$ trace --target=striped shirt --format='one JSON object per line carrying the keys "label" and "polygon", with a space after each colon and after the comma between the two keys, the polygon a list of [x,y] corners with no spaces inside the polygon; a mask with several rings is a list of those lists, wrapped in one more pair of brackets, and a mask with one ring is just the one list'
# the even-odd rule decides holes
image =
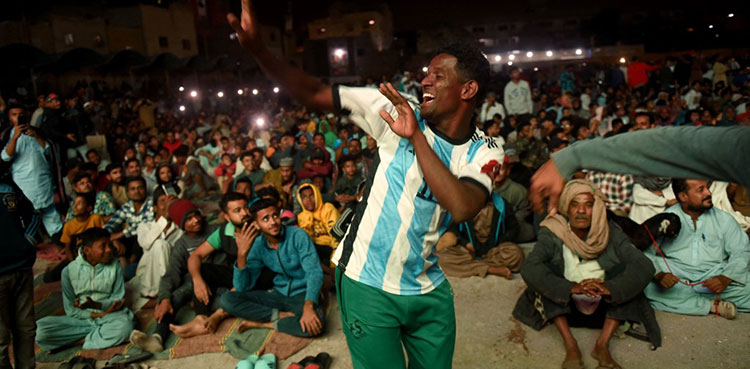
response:
{"label": "striped shirt", "polygon": [[[439,237],[447,228],[451,220],[450,215],[437,201],[427,185],[410,141],[396,135],[378,114],[382,108],[395,118],[397,114],[392,104],[375,89],[338,86],[333,91],[335,108],[351,111],[350,118],[378,142],[378,151],[371,168],[365,192],[342,244],[337,249],[333,260],[349,278],[387,292],[399,295],[415,295],[426,294],[439,286],[446,279],[438,264],[434,247]],[[416,101],[409,100],[416,113],[419,126],[433,150],[450,171],[461,180],[473,183],[483,189],[489,194],[492,188],[491,178],[482,172],[483,167],[498,168],[503,159],[502,147],[494,139],[485,137],[479,129],[464,140],[455,140],[440,133],[420,116]]]}

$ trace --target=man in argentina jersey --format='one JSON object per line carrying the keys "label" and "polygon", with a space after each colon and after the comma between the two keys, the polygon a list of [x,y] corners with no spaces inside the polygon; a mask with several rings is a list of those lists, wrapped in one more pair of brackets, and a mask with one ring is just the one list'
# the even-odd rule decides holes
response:
{"label": "man in argentina jersey", "polygon": [[298,102],[312,109],[328,111],[348,111],[353,121],[376,140],[379,147],[364,194],[345,237],[335,254],[337,291],[342,322],[354,368],[406,368],[405,348],[410,368],[451,368],[456,332],[453,293],[437,263],[434,247],[440,235],[452,220],[460,222],[470,219],[485,205],[491,190],[491,180],[503,161],[503,150],[495,140],[485,137],[472,123],[473,112],[482,100],[489,78],[489,63],[480,51],[469,42],[443,47],[430,62],[427,75],[421,83],[424,102],[420,105],[403,97],[390,85],[381,85],[379,90],[368,88],[331,87],[277,59],[263,44],[248,0],[243,0],[241,19],[229,13],[228,19],[241,45],[251,53],[263,71]]}

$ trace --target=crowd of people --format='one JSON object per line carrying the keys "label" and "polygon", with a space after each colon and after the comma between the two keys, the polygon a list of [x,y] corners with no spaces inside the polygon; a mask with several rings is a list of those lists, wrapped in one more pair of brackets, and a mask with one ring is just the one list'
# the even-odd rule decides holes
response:
{"label": "crowd of people", "polygon": [[[682,56],[648,64],[633,58],[627,66],[561,66],[537,73],[517,68],[490,75],[488,62],[467,46],[442,49],[431,62],[427,74],[398,73],[379,86],[329,87],[273,59],[256,41],[241,35],[240,41],[299,104],[269,94],[249,104],[246,97],[167,98],[93,82],[39,96],[35,105],[14,96],[3,101],[0,225],[7,244],[0,270],[3,296],[14,296],[15,306],[3,306],[0,365],[7,365],[11,331],[17,367],[34,367],[34,341],[46,351],[81,343],[84,348],[107,348],[127,341],[148,351],[161,352],[170,334],[186,337],[211,333],[229,315],[244,319],[239,329],[269,328],[297,336],[317,336],[326,329],[325,308],[331,291],[337,291],[346,336],[355,366],[403,362],[402,341],[410,358],[450,367],[456,332],[451,293],[442,273],[458,277],[520,274],[529,287],[519,299],[512,315],[536,330],[554,322],[567,348],[563,368],[581,368],[581,353],[569,327],[579,325],[603,328],[592,354],[604,367],[619,367],[608,351],[609,339],[622,322],[639,323],[630,330],[658,348],[662,340],[653,309],[693,315],[716,314],[732,320],[737,311],[750,311],[750,291],[746,280],[750,261],[750,205],[747,184],[627,174],[628,155],[617,161],[624,170],[575,172],[562,193],[557,214],[544,218],[533,211],[527,195],[533,173],[569,144],[668,126],[715,126],[727,134],[749,123],[750,76],[746,59],[717,57],[707,60]],[[45,272],[44,282],[62,281],[64,315],[34,319],[31,268],[36,257],[35,247],[41,241],[59,244],[65,259]],[[682,227],[678,234],[660,240],[663,250],[637,251],[612,217],[628,218],[638,224],[664,212],[676,214]],[[124,301],[126,282],[136,286],[140,296],[156,299],[156,332],[151,336],[133,326],[133,313]],[[174,324],[178,309],[193,308],[196,319],[183,325]],[[406,309],[407,304],[431,306],[449,300],[443,309]],[[518,244],[536,241],[528,256]],[[412,333],[393,333],[400,325]],[[370,314],[390,310],[392,316]]]}

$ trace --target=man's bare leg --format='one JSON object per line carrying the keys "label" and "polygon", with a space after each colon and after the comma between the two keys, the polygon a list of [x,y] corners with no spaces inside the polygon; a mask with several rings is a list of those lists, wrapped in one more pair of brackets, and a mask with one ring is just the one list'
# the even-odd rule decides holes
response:
{"label": "man's bare leg", "polygon": [[[256,328],[260,328],[273,329],[273,322],[259,322],[247,320],[243,320],[240,324],[237,329],[239,333],[241,333],[248,329]],[[294,316],[294,314],[290,312],[279,312],[279,319],[283,319],[289,317]]]}
{"label": "man's bare leg", "polygon": [[212,313],[210,317],[206,320],[205,324],[206,330],[207,328],[209,335],[215,332],[218,326],[222,321],[228,317],[227,313],[223,311],[224,310],[220,308],[213,313]]}
{"label": "man's bare leg", "polygon": [[488,273],[494,275],[503,277],[509,280],[512,279],[512,271],[508,268],[504,266],[489,266],[488,269]]}
{"label": "man's bare leg", "polygon": [[614,361],[608,349],[609,342],[615,331],[620,324],[620,321],[610,318],[606,318],[600,335],[591,354],[591,356],[597,360],[599,367],[615,369],[621,369],[620,365]]}
{"label": "man's bare leg", "polygon": [[554,318],[554,323],[563,338],[566,354],[565,359],[562,364],[563,369],[583,369],[582,355],[578,347],[577,341],[572,334],[566,316],[562,315]]}
{"label": "man's bare leg", "polygon": [[170,324],[170,330],[178,336],[182,338],[187,338],[200,335],[211,333],[206,326],[208,319],[205,315],[198,315],[190,322],[182,325],[178,325]]}

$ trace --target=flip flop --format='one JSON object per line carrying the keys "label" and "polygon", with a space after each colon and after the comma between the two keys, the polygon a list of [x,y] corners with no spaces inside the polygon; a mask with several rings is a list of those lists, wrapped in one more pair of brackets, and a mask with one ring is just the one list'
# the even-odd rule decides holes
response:
{"label": "flip flop", "polygon": [[330,367],[332,360],[331,356],[328,353],[324,352],[320,352],[315,358],[315,362],[319,364],[321,369],[327,369]]}
{"label": "flip flop", "polygon": [[236,369],[254,369],[256,364],[258,360],[259,359],[257,355],[253,354],[250,355],[244,359],[238,362],[235,368]]}
{"label": "flip flop", "polygon": [[276,369],[276,358],[274,354],[273,353],[269,353],[261,356],[256,363],[254,369]]}

